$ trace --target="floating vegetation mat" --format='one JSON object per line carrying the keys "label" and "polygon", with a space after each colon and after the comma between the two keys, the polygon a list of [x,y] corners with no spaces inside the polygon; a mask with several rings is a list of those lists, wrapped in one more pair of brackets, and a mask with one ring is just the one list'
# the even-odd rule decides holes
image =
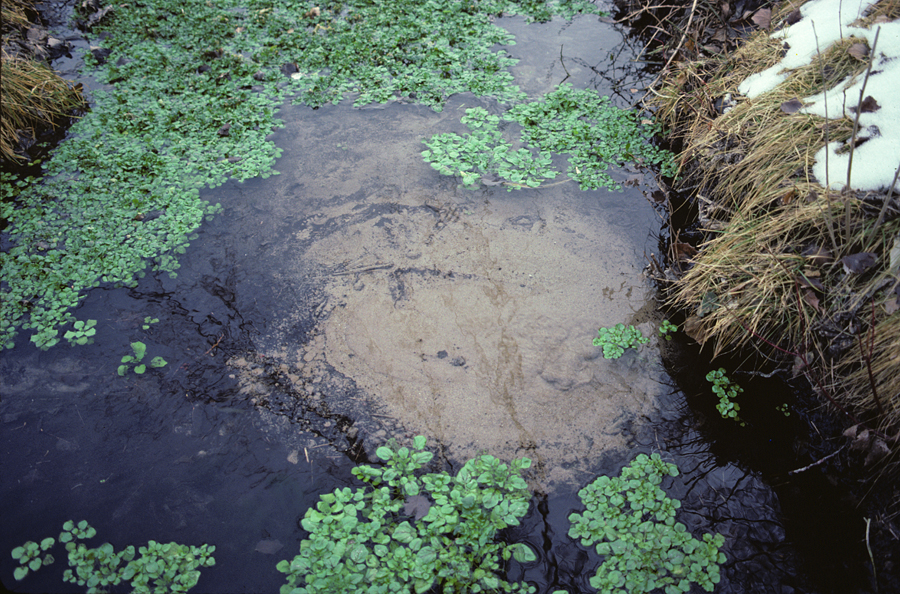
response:
{"label": "floating vegetation mat", "polygon": [[[42,180],[1,173],[2,220],[0,349],[12,347],[20,330],[29,330],[32,343],[46,350],[59,342],[61,328],[75,323],[71,310],[88,289],[103,284],[133,286],[146,269],[177,274],[179,255],[184,252],[201,222],[219,210],[200,198],[199,189],[221,185],[229,176],[239,180],[270,175],[281,151],[266,137],[282,124],[274,114],[289,96],[312,107],[351,98],[355,105],[393,101],[417,102],[439,110],[450,95],[466,92],[508,103],[525,99],[507,68],[516,62],[500,47],[514,43],[512,35],[492,23],[497,16],[517,14],[536,21],[582,13],[600,13],[595,4],[582,0],[542,1],[478,0],[463,3],[453,0],[372,2],[364,1],[305,3],[252,0],[208,2],[197,0],[151,0],[100,8],[97,2],[82,3],[88,13],[81,15],[96,44],[85,59],[102,88],[93,93],[91,110],[70,129],[70,136],[44,165]],[[4,105],[12,95],[4,59],[3,84]]]}

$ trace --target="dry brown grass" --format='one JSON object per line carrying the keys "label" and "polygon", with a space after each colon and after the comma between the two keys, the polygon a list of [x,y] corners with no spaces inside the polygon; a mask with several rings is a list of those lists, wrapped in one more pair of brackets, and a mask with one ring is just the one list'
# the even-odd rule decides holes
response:
{"label": "dry brown grass", "polygon": [[33,61],[14,58],[3,52],[0,61],[0,131],[0,153],[5,159],[16,160],[20,159],[14,151],[18,143],[20,133],[34,137],[36,127],[54,127],[58,119],[67,115],[85,103],[81,93],[44,64]]}
{"label": "dry brown grass", "polygon": [[[798,70],[774,90],[752,99],[737,97],[737,87],[746,77],[778,62],[782,42],[761,31],[730,55],[679,64],[663,80],[650,102],[658,117],[683,144],[681,185],[696,197],[707,238],[688,270],[670,286],[673,306],[698,314],[689,319],[688,330],[699,342],[712,345],[715,352],[751,347],[771,357],[808,363],[805,372],[846,412],[892,437],[900,432],[900,320],[893,291],[900,274],[890,255],[895,240],[900,244],[900,201],[889,195],[827,191],[808,174],[816,152],[827,142],[848,140],[853,134],[853,121],[846,118],[835,121],[781,110],[784,102],[813,95],[849,76],[864,76],[867,63],[851,56],[847,49],[858,40],[849,38],[822,50],[820,58]],[[846,274],[840,258],[863,251],[876,253],[876,266],[863,274]],[[882,0],[869,22],[880,14],[894,19],[900,12],[900,0]],[[722,116],[716,111],[715,101],[732,92],[738,104]],[[783,3],[771,19],[776,24],[801,3]],[[877,224],[882,203],[890,214]],[[865,342],[862,354],[856,343]]]}
{"label": "dry brown grass", "polygon": [[[9,55],[4,49],[0,55],[0,157],[11,160],[20,160],[14,151],[20,140],[20,135],[34,138],[36,128],[54,127],[59,119],[84,104],[84,100],[79,90],[69,84],[47,66],[39,62]],[[16,27],[27,27],[29,22],[25,11],[31,4],[23,0],[2,0],[2,18],[4,32]]]}

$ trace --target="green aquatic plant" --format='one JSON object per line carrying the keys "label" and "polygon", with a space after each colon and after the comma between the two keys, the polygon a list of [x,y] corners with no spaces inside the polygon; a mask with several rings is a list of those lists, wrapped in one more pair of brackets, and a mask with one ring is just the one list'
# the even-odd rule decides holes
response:
{"label": "green aquatic plant", "polygon": [[[205,545],[198,547],[152,541],[136,550],[134,546],[129,546],[117,553],[111,544],[105,543],[96,548],[89,548],[84,544],[76,541],[93,538],[97,531],[83,520],[76,524],[71,520],[64,523],[59,539],[60,544],[64,543],[68,556],[68,568],[63,575],[63,581],[81,586],[86,586],[88,594],[104,592],[110,587],[124,582],[130,584],[135,593],[165,593],[178,594],[186,592],[196,585],[200,576],[200,567],[213,567],[215,546]],[[40,544],[30,541],[12,550],[12,557],[20,562],[14,571],[15,580],[23,580],[28,574],[54,562],[53,556],[48,553],[41,559],[40,554],[54,546],[56,541],[51,537],[42,540]]]}
{"label": "green aquatic plant", "polygon": [[200,189],[217,187],[230,177],[240,181],[272,175],[281,152],[267,136],[283,125],[274,114],[289,96],[314,108],[352,96],[356,105],[397,100],[411,101],[441,109],[449,95],[468,92],[510,103],[524,98],[508,68],[517,61],[497,46],[514,44],[513,36],[493,23],[497,15],[521,14],[532,20],[547,20],[555,14],[600,13],[594,4],[581,0],[441,0],[345,1],[314,4],[281,0],[148,0],[118,4],[92,31],[109,35],[95,42],[111,53],[102,64],[88,54],[89,73],[105,86],[93,92],[93,103],[44,166],[43,180],[0,175],[0,219],[7,222],[8,249],[0,253],[0,348],[13,348],[18,332],[29,330],[33,344],[46,350],[59,342],[59,328],[73,321],[71,311],[88,290],[101,284],[132,287],[147,271],[177,275],[179,256],[185,252],[202,222],[222,209],[200,198]]}
{"label": "green aquatic plant", "polygon": [[675,517],[681,502],[668,497],[660,487],[664,477],[678,475],[678,468],[673,464],[664,462],[658,454],[640,454],[615,477],[601,476],[580,491],[579,496],[586,508],[584,512],[571,514],[569,536],[580,541],[585,547],[594,547],[597,554],[605,558],[589,584],[605,594],[644,594],[661,588],[668,594],[688,592],[694,582],[710,593],[721,579],[719,565],[727,560],[719,550],[724,543],[723,535],[704,534],[701,540],[695,539]]}
{"label": "green aquatic plant", "polygon": [[525,563],[537,557],[526,544],[507,544],[496,540],[497,531],[518,524],[527,511],[531,494],[520,472],[531,465],[527,457],[506,464],[491,455],[483,455],[468,461],[455,476],[445,472],[422,474],[416,472],[433,458],[425,449],[426,437],[416,436],[412,449],[391,443],[376,450],[376,455],[385,462],[384,467],[358,466],[352,473],[368,486],[355,489],[345,487],[320,496],[320,503],[306,511],[301,526],[311,534],[301,542],[299,555],[278,563],[277,570],[287,575],[287,583],[281,589],[281,594],[427,592],[434,588],[444,592],[534,592],[526,583],[508,583],[499,577],[503,563],[513,558]]}
{"label": "green aquatic plant", "polygon": [[743,390],[738,384],[732,384],[726,375],[724,367],[719,369],[711,371],[706,375],[706,379],[713,384],[712,391],[718,396],[719,401],[716,407],[722,417],[727,419],[730,418],[737,422],[742,426],[745,426],[745,422],[739,417],[740,405],[734,400]]}
{"label": "green aquatic plant", "polygon": [[[127,372],[131,365],[134,365],[134,371],[137,375],[145,373],[147,366],[142,362],[146,353],[146,346],[144,342],[137,341],[131,343],[133,354],[123,356],[117,371],[119,376],[124,376]],[[150,367],[155,368],[160,368],[168,364],[161,356],[155,356],[149,363]]]}
{"label": "green aquatic plant", "polygon": [[605,359],[616,359],[622,356],[626,348],[632,348],[637,349],[640,344],[645,344],[650,340],[643,336],[641,332],[632,325],[626,326],[620,323],[608,328],[604,327],[598,330],[598,337],[593,339],[593,345],[598,346],[603,348],[603,354]]}
{"label": "green aquatic plant", "polygon": [[65,332],[64,337],[72,346],[88,344],[93,342],[93,337],[96,333],[96,328],[97,320],[90,319],[86,321],[76,320],[73,324],[73,329]]}
{"label": "green aquatic plant", "polygon": [[154,318],[150,316],[146,316],[143,321],[142,328],[144,330],[149,330],[151,324],[154,324],[159,322],[159,318]]}
{"label": "green aquatic plant", "polygon": [[672,338],[672,334],[678,331],[678,326],[672,323],[667,319],[663,321],[658,330],[660,336],[669,342]]}
{"label": "green aquatic plant", "polygon": [[502,120],[518,123],[522,127],[518,141],[524,148],[513,149],[513,143],[503,138],[500,128],[500,116],[490,115],[482,108],[469,108],[461,121],[471,130],[468,134],[442,133],[423,141],[429,149],[422,153],[423,159],[444,175],[460,176],[465,186],[473,186],[484,176],[497,176],[508,190],[538,186],[560,174],[551,165],[553,155],[568,155],[567,175],[585,190],[604,188],[620,190],[620,186],[608,172],[609,167],[629,162],[645,165],[659,165],[665,175],[675,175],[675,166],[672,154],[651,144],[649,139],[660,130],[634,111],[619,108],[611,104],[609,98],[590,90],[578,90],[566,83],[538,100],[515,105],[502,115]]}

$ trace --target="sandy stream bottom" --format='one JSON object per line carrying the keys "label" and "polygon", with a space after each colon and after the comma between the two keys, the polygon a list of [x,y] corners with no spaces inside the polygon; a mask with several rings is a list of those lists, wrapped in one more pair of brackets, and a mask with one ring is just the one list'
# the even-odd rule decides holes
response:
{"label": "sandy stream bottom", "polygon": [[298,337],[299,320],[309,318],[308,310],[282,310],[260,342],[265,359],[279,361],[294,379],[340,376],[362,390],[370,404],[407,431],[438,440],[448,447],[450,458],[460,462],[484,450],[505,459],[526,455],[536,461],[543,489],[585,479],[582,473],[604,453],[624,446],[626,423],[654,410],[657,395],[667,392],[654,343],[614,361],[607,361],[591,342],[599,326],[633,322],[650,336],[653,304],[642,270],[656,216],[640,190],[581,192],[571,181],[540,190],[508,192],[497,186],[471,192],[442,177],[421,160],[421,138],[457,126],[467,100],[459,99],[439,115],[426,108],[396,105],[376,110],[290,108],[285,118],[289,126],[277,136],[284,151],[276,190],[254,197],[260,229],[285,228],[284,220],[298,220],[275,242],[273,284],[281,291],[311,287],[324,295],[314,330]]}

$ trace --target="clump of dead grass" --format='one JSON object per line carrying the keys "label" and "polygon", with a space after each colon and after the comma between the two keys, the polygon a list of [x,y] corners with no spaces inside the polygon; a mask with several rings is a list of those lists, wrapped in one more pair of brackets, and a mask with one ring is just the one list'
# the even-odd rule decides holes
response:
{"label": "clump of dead grass", "polygon": [[[900,432],[900,298],[895,291],[900,275],[892,249],[900,250],[900,201],[889,191],[883,194],[828,191],[814,181],[809,173],[817,151],[828,142],[845,141],[853,135],[852,119],[828,120],[796,111],[796,101],[832,87],[848,76],[864,76],[867,64],[847,51],[860,39],[847,38],[825,49],[812,64],[799,69],[775,89],[750,100],[737,95],[739,82],[779,61],[782,42],[761,30],[732,54],[681,63],[663,78],[650,103],[661,121],[683,146],[681,187],[695,195],[707,240],[670,287],[671,305],[692,313],[685,327],[700,343],[711,344],[716,352],[751,347],[810,376],[820,393],[853,419],[865,421],[896,447]],[[863,252],[874,253],[875,265],[862,272],[846,271],[842,258]],[[876,6],[881,16],[900,14],[900,0],[884,0]],[[772,15],[772,24],[779,23],[801,3],[783,3]],[[731,96],[735,103],[725,114],[718,108]],[[682,254],[672,254],[676,269]]]}
{"label": "clump of dead grass", "polygon": [[[39,62],[8,54],[4,48],[0,54],[0,157],[11,160],[22,159],[14,152],[22,137],[34,139],[36,128],[55,127],[58,120],[84,105],[84,100],[78,88],[72,86],[46,65]],[[1,8],[4,28],[15,26],[27,26],[26,3],[20,0],[4,1]]]}

